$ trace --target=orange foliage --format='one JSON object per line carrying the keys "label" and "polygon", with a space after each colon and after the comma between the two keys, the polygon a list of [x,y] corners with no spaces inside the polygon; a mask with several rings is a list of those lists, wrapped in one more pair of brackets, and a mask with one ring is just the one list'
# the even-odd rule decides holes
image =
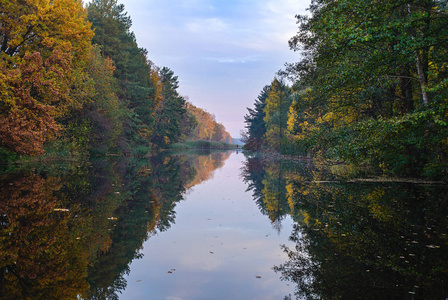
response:
{"label": "orange foliage", "polygon": [[157,108],[161,103],[163,99],[162,92],[162,82],[159,73],[159,69],[156,67],[152,66],[151,69],[150,74],[150,78],[156,88],[154,99],[155,101],[155,107]]}
{"label": "orange foliage", "polygon": [[195,177],[184,185],[186,189],[190,189],[192,187],[201,183],[209,180],[213,178],[214,171],[224,166],[225,161],[230,157],[231,153],[230,150],[226,152],[221,152],[213,153],[209,155],[200,155],[202,156],[195,155],[190,159],[189,159],[196,172]]}
{"label": "orange foliage", "polygon": [[17,1],[3,0],[0,7],[0,146],[17,153],[31,155],[37,155],[43,153],[43,143],[54,136],[59,127],[54,119],[59,116],[72,106],[80,106],[76,93],[71,93],[72,86],[83,78],[82,74],[90,52],[93,33],[86,19],[86,13],[81,1],[67,0],[56,0],[52,1],[30,0]]}
{"label": "orange foliage", "polygon": [[44,63],[39,53],[36,52],[31,55],[25,55],[19,69],[11,70],[6,69],[4,65],[0,65],[0,77],[2,84],[0,115],[0,145],[6,148],[21,154],[37,155],[43,153],[43,143],[54,135],[60,127],[55,122],[56,110],[54,104],[68,92],[59,88],[52,75],[60,75],[63,68],[68,68],[68,64],[67,57],[58,51],[54,51],[57,52]]}
{"label": "orange foliage", "polygon": [[231,142],[231,137],[222,124],[217,122],[214,115],[210,113],[187,102],[186,107],[187,111],[195,117],[198,124],[188,138],[188,139],[193,140],[205,140],[223,142]]}

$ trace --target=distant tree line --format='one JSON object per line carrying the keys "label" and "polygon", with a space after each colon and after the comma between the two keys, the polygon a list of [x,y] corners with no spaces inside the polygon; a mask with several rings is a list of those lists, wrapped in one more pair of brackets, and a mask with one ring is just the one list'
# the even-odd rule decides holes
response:
{"label": "distant tree line", "polygon": [[[446,1],[432,0],[385,0],[379,1],[355,0],[313,0],[309,8],[309,15],[297,15],[298,32],[289,42],[291,49],[300,52],[300,61],[287,65],[270,84],[263,89],[245,118],[246,128],[243,132],[247,150],[272,150],[291,155],[307,155],[332,161],[371,166],[387,173],[438,178],[446,176],[448,147],[448,9]],[[286,84],[289,79],[293,84]]]}
{"label": "distant tree line", "polygon": [[232,139],[231,135],[227,132],[225,126],[222,124],[217,122],[214,115],[200,108],[199,108],[188,102],[187,102],[186,106],[187,112],[187,120],[196,120],[197,125],[186,126],[189,128],[195,128],[190,131],[186,137],[187,140],[199,140],[214,141],[221,142],[232,143]]}
{"label": "distant tree line", "polygon": [[159,68],[151,62],[146,49],[138,47],[134,33],[130,29],[132,23],[123,6],[115,0],[93,0],[84,8],[81,0],[25,1],[3,0],[0,5],[0,156],[2,160],[53,153],[75,155],[93,153],[124,153],[142,155],[191,136],[201,127],[207,128],[207,138],[226,140],[228,135],[223,126],[214,121],[206,126],[191,112],[185,98],[178,93],[179,82],[173,71],[166,67]]}

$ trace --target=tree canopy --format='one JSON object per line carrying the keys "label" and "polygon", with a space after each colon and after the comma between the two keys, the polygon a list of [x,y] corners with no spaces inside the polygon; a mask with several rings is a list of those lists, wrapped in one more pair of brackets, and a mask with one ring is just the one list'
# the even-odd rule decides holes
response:
{"label": "tree canopy", "polygon": [[203,120],[197,121],[192,113],[187,113],[186,99],[177,92],[179,82],[173,71],[166,67],[159,68],[149,59],[147,50],[138,46],[136,38],[131,29],[132,22],[123,5],[114,0],[93,0],[84,7],[81,0],[59,0],[49,1],[27,0],[19,1],[1,0],[0,8],[0,160],[8,160],[24,156],[32,156],[53,153],[77,155],[92,153],[100,154],[115,153],[142,155],[186,138],[203,122],[202,129],[207,128],[206,139],[224,140],[230,137],[223,126]]}
{"label": "tree canopy", "polygon": [[[446,176],[448,146],[446,138],[448,132],[447,113],[448,85],[447,60],[448,42],[446,38],[448,25],[448,13],[446,3],[433,0],[399,1],[395,0],[371,1],[337,0],[314,0],[309,7],[309,15],[297,15],[298,33],[289,40],[291,49],[300,53],[301,58],[298,62],[286,64],[286,69],[279,72],[279,77],[292,80],[291,91],[283,95],[279,93],[269,95],[263,120],[266,131],[258,144],[286,153],[298,155],[310,155],[332,161],[361,165],[367,164],[387,173],[439,177]],[[257,135],[253,130],[261,120],[253,118],[260,105],[256,100],[255,110],[250,109],[246,118],[247,148],[256,149],[251,142]],[[278,128],[283,122],[272,123],[274,115],[284,116],[283,108],[276,102],[289,105],[287,113],[287,127]],[[275,89],[275,80],[269,87]],[[279,140],[283,141],[279,147]]]}

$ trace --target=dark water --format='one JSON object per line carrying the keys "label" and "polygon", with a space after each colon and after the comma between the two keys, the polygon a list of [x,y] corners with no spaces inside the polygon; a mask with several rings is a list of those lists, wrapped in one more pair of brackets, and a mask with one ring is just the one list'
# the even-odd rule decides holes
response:
{"label": "dark water", "polygon": [[247,157],[237,151],[193,154],[166,154],[144,159],[119,159],[36,163],[2,172],[0,178],[0,299],[328,299],[448,299],[448,190],[445,184],[417,182],[408,180],[380,182],[336,168],[317,166],[308,161],[295,162]]}

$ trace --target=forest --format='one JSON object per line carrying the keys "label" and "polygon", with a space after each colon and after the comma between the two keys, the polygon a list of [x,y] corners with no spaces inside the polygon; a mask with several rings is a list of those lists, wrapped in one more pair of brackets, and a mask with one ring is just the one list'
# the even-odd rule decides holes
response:
{"label": "forest", "polygon": [[177,90],[179,86],[178,78],[170,68],[157,66],[151,61],[147,50],[138,46],[135,35],[131,30],[132,22],[123,5],[114,0],[92,0],[85,8],[81,0],[27,1],[1,0],[0,8],[0,161],[11,161],[26,157],[52,155],[146,155],[151,151],[168,148],[171,144],[188,140],[231,141],[230,135],[222,124],[218,123],[212,114],[191,104]]}
{"label": "forest", "polygon": [[264,87],[245,117],[245,129],[242,134],[246,143],[245,149],[279,152],[286,155],[311,157],[336,164],[340,163],[370,168],[383,174],[441,179],[447,178],[448,162],[448,9],[446,1],[436,0],[313,0],[306,14],[296,16],[298,31],[289,41],[290,48],[298,53],[299,61],[287,64],[269,84]]}

